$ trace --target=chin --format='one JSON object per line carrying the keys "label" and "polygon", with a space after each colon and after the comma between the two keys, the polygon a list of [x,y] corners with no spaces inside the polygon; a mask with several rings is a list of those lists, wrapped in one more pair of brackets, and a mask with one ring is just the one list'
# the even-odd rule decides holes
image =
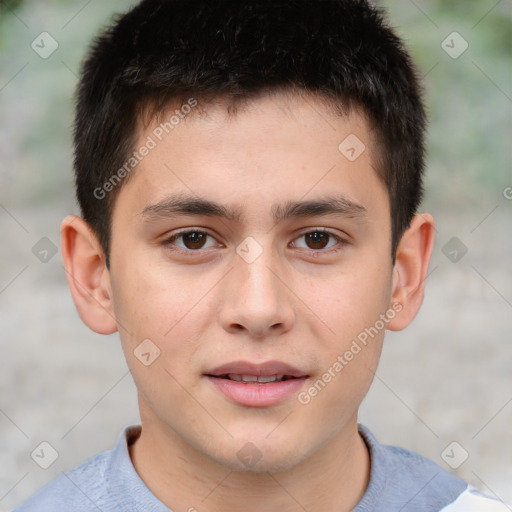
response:
{"label": "chin", "polygon": [[232,447],[224,447],[222,453],[210,454],[214,461],[232,471],[257,474],[264,473],[278,473],[287,471],[292,469],[304,459],[306,455],[300,442],[293,446],[284,446],[279,442],[273,443],[266,439],[251,441],[238,439],[234,442]]}

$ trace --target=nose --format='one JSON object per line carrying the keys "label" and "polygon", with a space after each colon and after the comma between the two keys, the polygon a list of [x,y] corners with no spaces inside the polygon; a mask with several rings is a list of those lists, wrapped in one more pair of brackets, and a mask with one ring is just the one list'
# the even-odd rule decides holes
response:
{"label": "nose", "polygon": [[292,299],[293,295],[286,282],[286,278],[275,256],[270,248],[264,248],[261,254],[255,261],[249,262],[236,254],[234,261],[234,266],[225,279],[220,304],[219,318],[223,328],[230,333],[239,333],[244,331],[252,338],[261,339],[281,334],[290,330],[294,322],[295,316]]}

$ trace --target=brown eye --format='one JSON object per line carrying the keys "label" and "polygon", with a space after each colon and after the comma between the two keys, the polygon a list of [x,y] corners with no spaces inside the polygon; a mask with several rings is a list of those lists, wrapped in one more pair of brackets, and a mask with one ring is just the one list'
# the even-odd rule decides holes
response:
{"label": "brown eye", "polygon": [[208,235],[202,232],[196,232],[192,232],[186,233],[180,235],[183,239],[184,244],[187,249],[198,249],[202,248],[206,240]]}
{"label": "brown eye", "polygon": [[302,234],[293,242],[293,246],[297,248],[309,250],[318,255],[332,253],[342,249],[347,243],[345,239],[330,231],[319,228]]}
{"label": "brown eye", "polygon": [[163,243],[166,246],[171,249],[184,253],[203,252],[199,250],[213,247],[215,244],[215,239],[207,232],[195,229],[195,230],[184,231],[174,234],[166,239]]}
{"label": "brown eye", "polygon": [[312,249],[323,249],[328,245],[329,238],[333,236],[324,232],[314,231],[305,235],[307,246]]}

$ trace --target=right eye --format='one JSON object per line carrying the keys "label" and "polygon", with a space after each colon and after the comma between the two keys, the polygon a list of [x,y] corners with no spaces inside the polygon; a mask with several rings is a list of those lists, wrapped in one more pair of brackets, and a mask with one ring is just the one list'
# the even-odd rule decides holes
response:
{"label": "right eye", "polygon": [[[216,246],[214,237],[206,231],[195,228],[180,231],[176,233],[173,233],[165,239],[162,243],[167,249],[189,256],[193,256],[204,251],[200,249],[208,249]],[[208,244],[208,238],[209,238],[213,241]]]}

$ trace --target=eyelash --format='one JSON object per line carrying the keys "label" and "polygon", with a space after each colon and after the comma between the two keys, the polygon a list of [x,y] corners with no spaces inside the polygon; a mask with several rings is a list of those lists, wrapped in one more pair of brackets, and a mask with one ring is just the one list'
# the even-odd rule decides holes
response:
{"label": "eyelash", "polygon": [[[316,228],[303,233],[297,237],[297,239],[312,233],[324,233],[335,239],[341,246],[337,248],[321,249],[317,250],[313,249],[304,249],[312,252],[315,257],[324,254],[331,254],[336,253],[343,249],[343,247],[349,243],[347,240],[324,228]],[[201,229],[187,229],[174,234],[164,240],[162,244],[167,247],[171,246],[175,240],[179,239],[181,236],[193,233],[198,233],[215,238],[209,233]],[[183,249],[175,246],[170,250],[184,255],[193,257],[203,252],[202,248],[197,250],[189,249]]]}

